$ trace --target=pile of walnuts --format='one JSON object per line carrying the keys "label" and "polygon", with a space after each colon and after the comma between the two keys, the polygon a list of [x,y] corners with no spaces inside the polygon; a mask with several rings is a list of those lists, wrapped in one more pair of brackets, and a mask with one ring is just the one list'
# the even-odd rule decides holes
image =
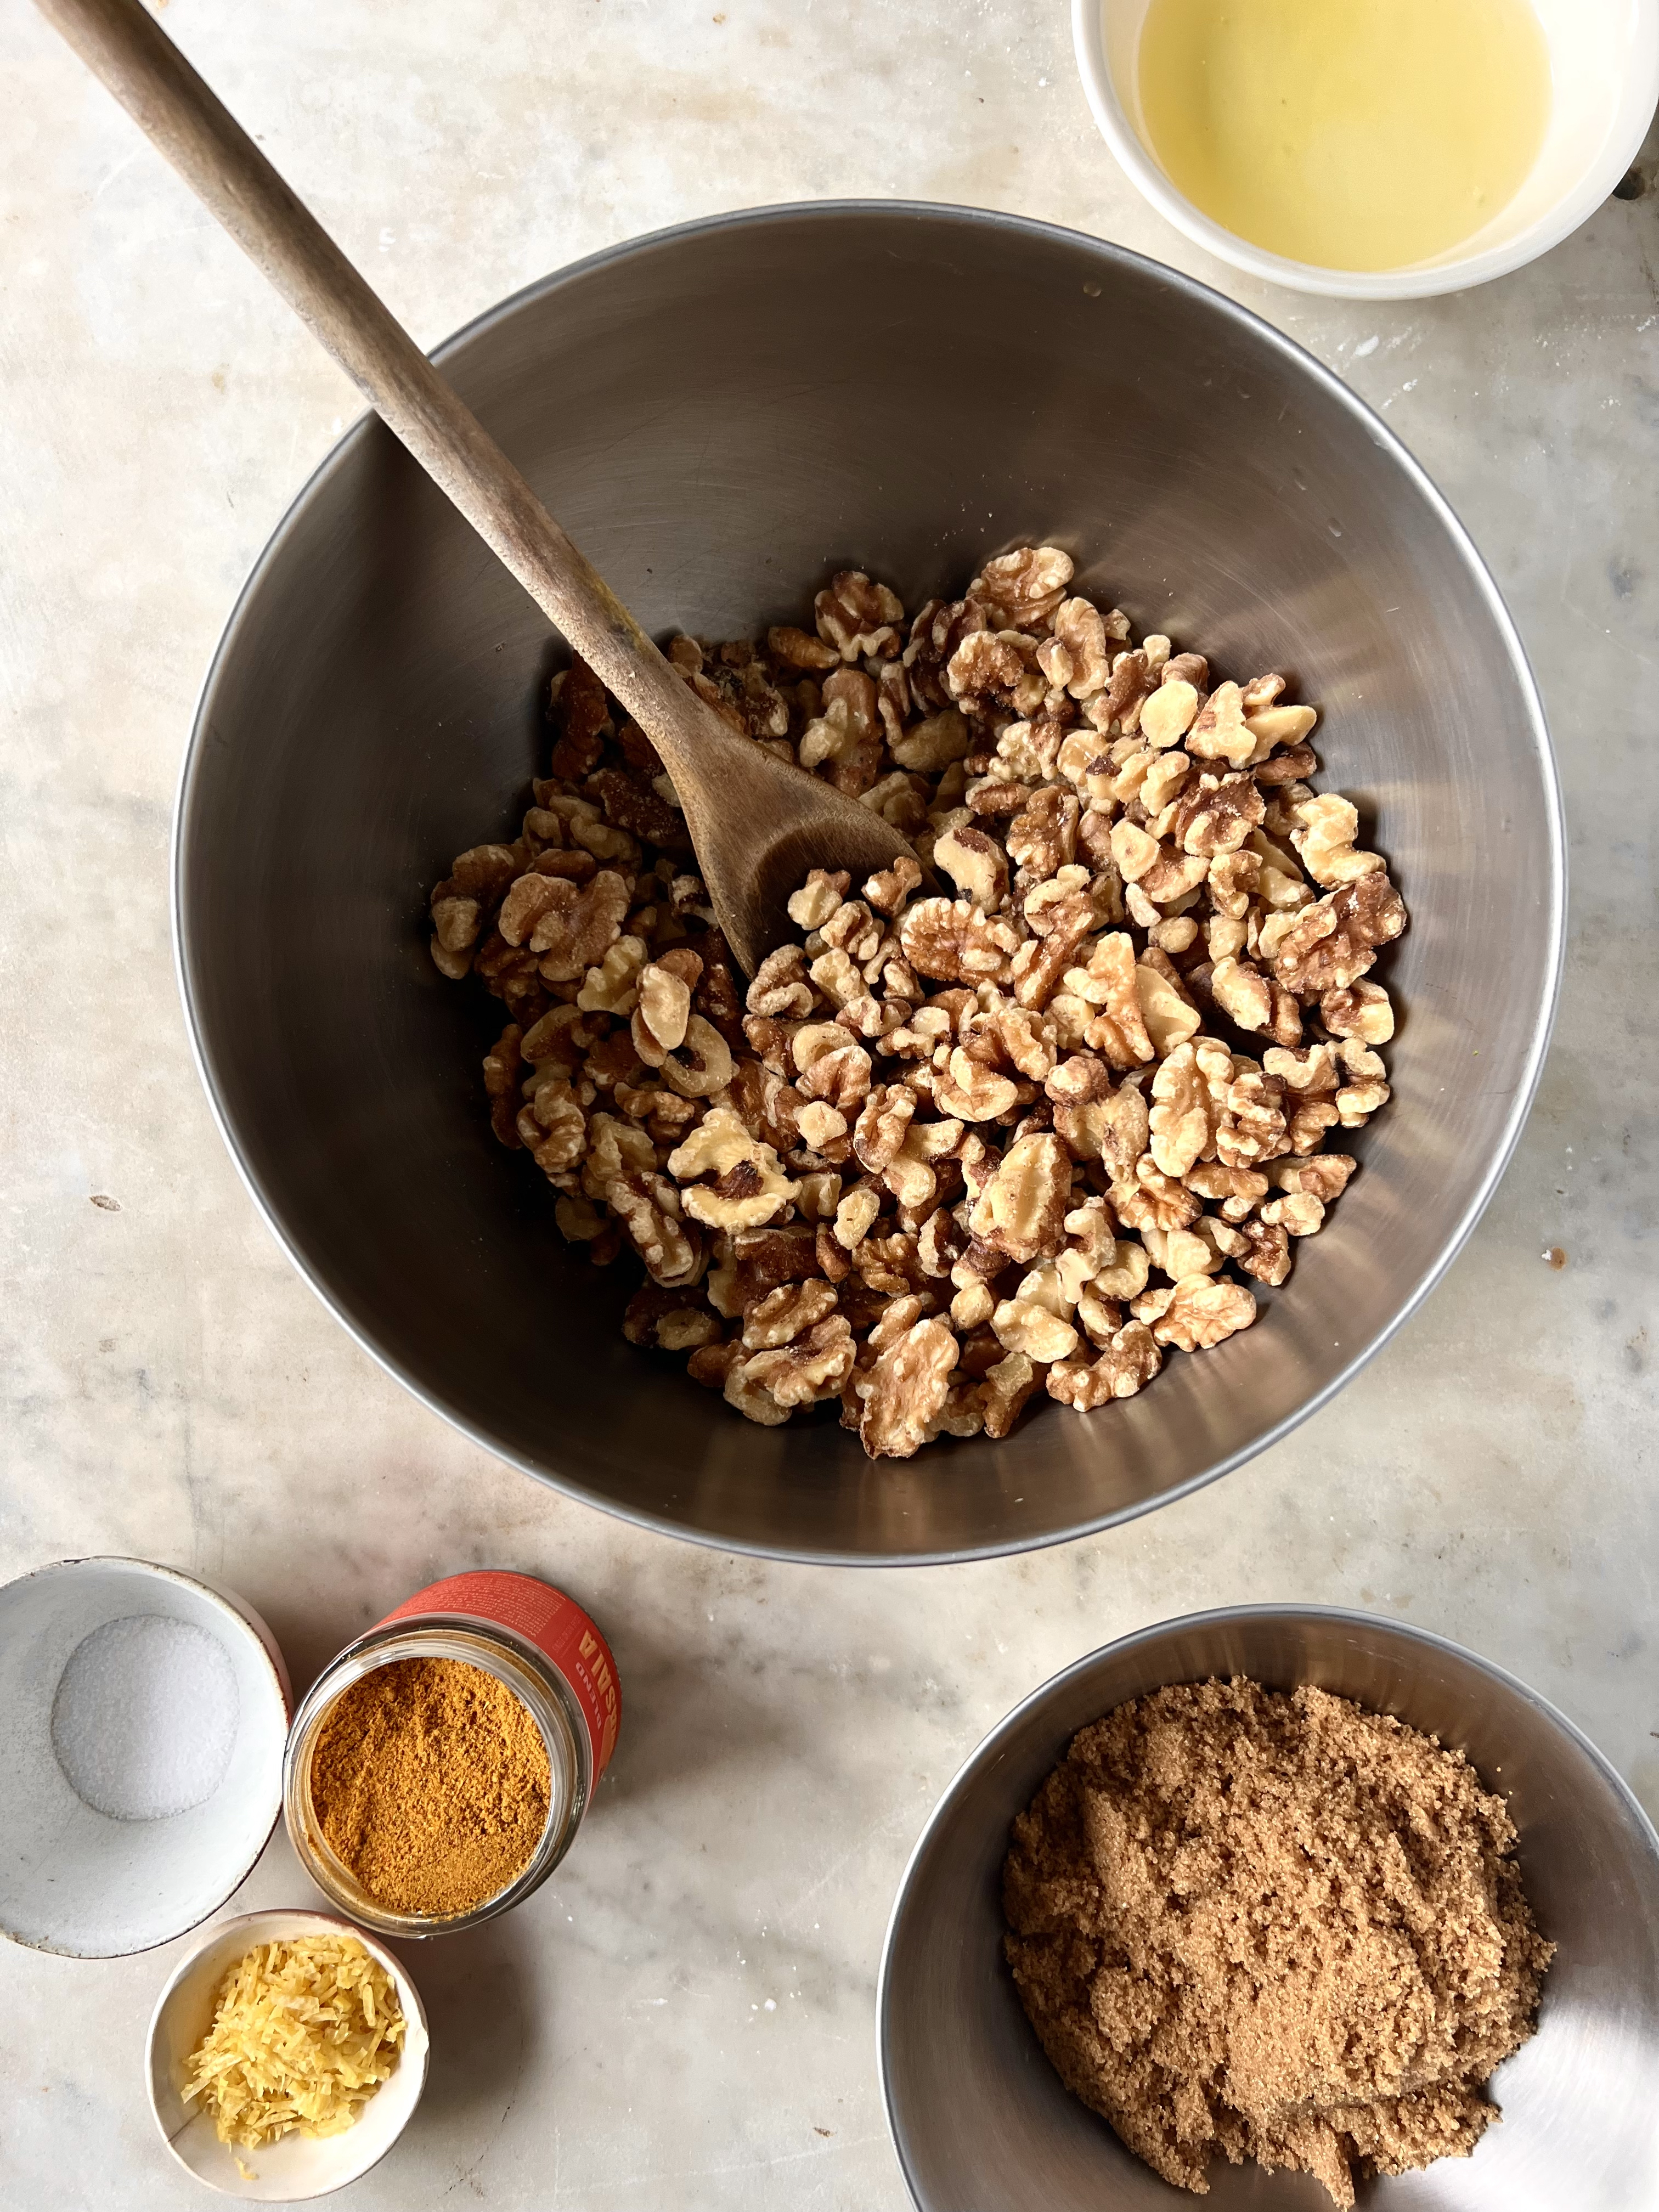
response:
{"label": "pile of walnuts", "polygon": [[446,976],[477,975],[510,1017],[483,1069],[495,1131],[556,1185],[558,1227],[600,1265],[630,1249],[645,1272],[623,1324],[631,1341],[689,1354],[690,1374],[765,1425],[834,1398],[872,1456],[907,1457],[935,1435],[1003,1437],[1038,1389],[1083,1412],[1140,1390],[1169,1351],[1212,1347],[1255,1318],[1249,1279],[1277,1285],[1355,1169],[1325,1138],[1361,1126],[1390,1096],[1377,1047],[1394,1033],[1389,996],[1368,972],[1407,917],[1379,856],[1358,848],[1355,806],[1311,787],[1313,708],[1286,702],[1280,675],[1214,682],[1206,660],[1069,593],[1071,559],[1046,545],[992,558],[958,601],[930,600],[908,625],[896,594],[859,572],[841,573],[815,599],[815,631],[774,627],[761,645],[674,641],[669,655],[685,681],[739,732],[875,808],[908,837],[938,887],[907,860],[860,884],[816,870],[789,904],[803,939],[772,953],[745,991],[695,871],[678,799],[651,744],[580,661],[552,683],[552,760],[514,842],[472,848],[432,893],[433,957]]}

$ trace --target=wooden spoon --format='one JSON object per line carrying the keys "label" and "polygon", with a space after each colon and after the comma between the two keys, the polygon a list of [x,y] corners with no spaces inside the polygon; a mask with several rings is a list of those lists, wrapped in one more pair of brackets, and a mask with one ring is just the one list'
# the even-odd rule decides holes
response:
{"label": "wooden spoon", "polygon": [[399,439],[649,736],[674,784],[714,912],[738,961],[749,975],[790,932],[784,903],[811,866],[849,869],[856,882],[911,851],[906,841],[878,814],[735,732],[689,688],[535,495],[527,483],[137,0],[37,0],[49,19],[300,315]]}

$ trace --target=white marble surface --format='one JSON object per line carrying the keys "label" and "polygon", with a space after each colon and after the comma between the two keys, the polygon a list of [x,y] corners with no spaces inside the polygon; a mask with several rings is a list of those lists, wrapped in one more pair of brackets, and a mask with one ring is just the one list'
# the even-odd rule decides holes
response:
{"label": "white marble surface", "polygon": [[[1381,407],[1460,507],[1510,599],[1541,678],[1560,753],[1573,836],[1573,941],[1555,1050],[1521,1152],[1474,1240],[1427,1307],[1334,1406],[1222,1486],[1097,1540],[1005,1563],[885,1575],[763,1565],[647,1536],[544,1492],[450,1433],[368,1363],[304,1288],[256,1217],[216,1136],[190,1065],[169,959],[167,867],[169,806],[196,689],[240,580],[293,493],[356,409],[346,385],[21,0],[0,0],[0,826],[3,1418],[0,1577],[75,1553],[132,1552],[225,1577],[268,1614],[302,1685],[343,1640],[434,1573],[483,1560],[522,1563],[580,1593],[614,1639],[629,1708],[613,1777],[561,1875],[518,1916],[414,1959],[434,2028],[431,2089],[396,2153],[342,2200],[368,2212],[452,2203],[586,2212],[903,2206],[874,2077],[873,1991],[884,1917],[907,1851],[948,1774],[991,1723],[1061,1662],[1129,1627],[1200,1605],[1278,1597],[1358,1603],[1436,1626],[1522,1673],[1585,1726],[1659,1814],[1659,1642],[1656,1642],[1654,910],[1659,196],[1611,204],[1543,263],[1474,295],[1382,309],[1245,294]],[[724,0],[171,1],[166,24],[425,342],[561,262],[635,232],[722,208],[841,193],[964,199],[1091,229],[1239,290],[1132,196],[1087,120],[1059,0]],[[129,2212],[204,2203],[155,2138],[139,2077],[143,2024],[172,1954],[95,1966],[0,1951],[0,2201],[40,2212],[118,2202]],[[279,1838],[236,1902],[301,1903],[307,1888]]]}

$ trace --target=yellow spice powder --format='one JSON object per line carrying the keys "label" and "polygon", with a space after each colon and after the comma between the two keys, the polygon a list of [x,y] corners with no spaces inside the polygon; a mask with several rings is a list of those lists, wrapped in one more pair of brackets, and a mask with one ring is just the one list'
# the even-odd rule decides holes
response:
{"label": "yellow spice powder", "polygon": [[312,1757],[309,1787],[315,1814],[328,1844],[373,1899],[391,1911],[441,1918],[464,1914],[498,1894],[522,1871],[535,1852],[547,1820],[552,1784],[548,1752],[530,1710],[515,1692],[483,1668],[447,1658],[408,1658],[375,1668],[339,1695],[321,1725]]}

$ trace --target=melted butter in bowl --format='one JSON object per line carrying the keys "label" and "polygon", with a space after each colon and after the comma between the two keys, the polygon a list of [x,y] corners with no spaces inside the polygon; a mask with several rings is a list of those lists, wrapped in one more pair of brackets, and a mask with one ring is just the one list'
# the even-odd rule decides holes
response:
{"label": "melted butter in bowl", "polygon": [[1345,270],[1395,270],[1445,254],[1473,238],[1513,200],[1536,161],[1549,122],[1552,94],[1549,48],[1529,0],[1151,0],[1139,40],[1137,90],[1150,149],[1176,188],[1212,220],[1252,244],[1294,261]]}

